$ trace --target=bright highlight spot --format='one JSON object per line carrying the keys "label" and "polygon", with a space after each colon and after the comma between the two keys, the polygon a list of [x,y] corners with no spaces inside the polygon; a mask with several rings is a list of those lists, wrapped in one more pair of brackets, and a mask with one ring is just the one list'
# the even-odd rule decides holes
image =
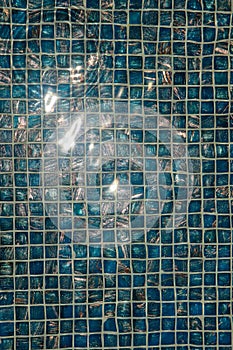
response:
{"label": "bright highlight spot", "polygon": [[47,93],[44,100],[45,100],[45,112],[48,113],[52,111],[55,104],[57,100],[57,96],[50,91],[50,92]]}
{"label": "bright highlight spot", "polygon": [[111,185],[110,184],[109,191],[112,192],[116,192],[118,187],[119,181],[118,179],[115,179]]}

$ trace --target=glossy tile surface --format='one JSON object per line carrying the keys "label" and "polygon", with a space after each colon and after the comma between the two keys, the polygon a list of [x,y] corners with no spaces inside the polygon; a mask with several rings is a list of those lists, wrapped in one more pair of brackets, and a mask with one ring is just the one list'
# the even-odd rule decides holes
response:
{"label": "glossy tile surface", "polygon": [[112,1],[52,0],[0,0],[0,321],[0,346],[1,350],[72,349],[136,349],[197,350],[232,349],[232,157],[233,153],[232,90],[233,75],[232,56],[232,6],[229,0],[118,0]]}

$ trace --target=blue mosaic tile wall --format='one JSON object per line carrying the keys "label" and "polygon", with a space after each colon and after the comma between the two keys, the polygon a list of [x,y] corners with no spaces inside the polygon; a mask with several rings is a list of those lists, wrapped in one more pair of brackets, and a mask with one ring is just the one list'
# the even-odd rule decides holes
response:
{"label": "blue mosaic tile wall", "polygon": [[232,112],[233,52],[232,1],[226,0],[64,0],[0,0],[0,346],[0,350],[73,349],[101,349],[232,350],[232,185],[233,125]]}

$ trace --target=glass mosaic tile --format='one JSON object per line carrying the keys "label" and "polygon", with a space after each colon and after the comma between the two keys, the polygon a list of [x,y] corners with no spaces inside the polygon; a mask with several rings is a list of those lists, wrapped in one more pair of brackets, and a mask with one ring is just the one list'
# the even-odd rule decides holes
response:
{"label": "glass mosaic tile", "polygon": [[232,2],[227,0],[49,0],[0,0],[0,350],[68,349],[171,350],[232,350],[232,230],[233,142],[232,93],[233,72],[232,55]]}

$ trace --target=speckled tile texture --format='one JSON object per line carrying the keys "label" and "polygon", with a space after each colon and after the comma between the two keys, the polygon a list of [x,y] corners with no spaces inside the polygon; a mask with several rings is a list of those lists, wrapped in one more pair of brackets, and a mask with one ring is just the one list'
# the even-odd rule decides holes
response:
{"label": "speckled tile texture", "polygon": [[233,50],[232,1],[226,0],[0,0],[0,346],[1,350],[73,349],[152,350],[232,350],[232,267],[233,119],[232,114]]}

